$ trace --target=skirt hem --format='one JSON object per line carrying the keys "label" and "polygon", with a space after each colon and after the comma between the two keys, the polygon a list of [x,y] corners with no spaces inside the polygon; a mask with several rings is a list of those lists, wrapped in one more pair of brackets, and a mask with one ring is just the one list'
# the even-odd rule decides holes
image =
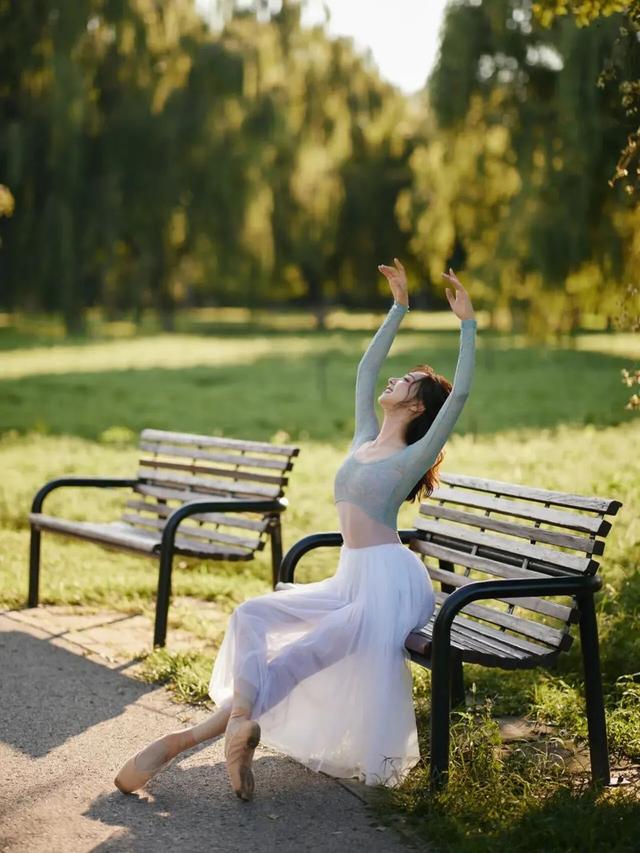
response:
{"label": "skirt hem", "polygon": [[296,761],[312,771],[322,773],[336,779],[348,781],[356,781],[371,787],[379,786],[390,787],[396,787],[403,783],[412,769],[419,764],[421,757],[409,759],[405,756],[400,769],[394,768],[393,773],[382,779],[376,773],[368,773],[359,767],[353,768],[340,767],[325,760],[304,757],[295,753],[288,747],[268,735],[261,738],[260,744]]}

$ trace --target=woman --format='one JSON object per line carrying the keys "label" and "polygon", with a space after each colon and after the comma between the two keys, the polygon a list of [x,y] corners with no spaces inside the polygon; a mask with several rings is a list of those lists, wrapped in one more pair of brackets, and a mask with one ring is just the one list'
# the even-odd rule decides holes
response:
{"label": "woman", "polygon": [[391,377],[378,401],[385,415],[380,429],[374,409],[375,383],[403,315],[409,310],[406,274],[397,257],[394,266],[378,266],[390,285],[395,302],[358,365],[356,385],[355,433],[348,455],[336,474],[334,494],[343,540],[336,574],[317,583],[278,584],[276,590],[246,601],[234,610],[212,671],[209,694],[219,707],[204,723],[161,737],[129,760],[115,778],[115,785],[126,794],[139,788],[187,748],[224,733],[227,770],[234,792],[247,801],[254,793],[253,754],[259,740],[312,768],[339,777],[356,777],[367,784],[398,785],[420,758],[408,655],[403,642],[411,630],[427,624],[435,608],[433,588],[422,560],[399,541],[396,519],[401,502],[432,492],[445,443],[468,396],[473,372],[476,323],[470,297],[451,269],[443,275],[454,287],[445,291],[452,310],[461,321],[461,344],[453,385],[426,365],[418,365],[400,377]]}

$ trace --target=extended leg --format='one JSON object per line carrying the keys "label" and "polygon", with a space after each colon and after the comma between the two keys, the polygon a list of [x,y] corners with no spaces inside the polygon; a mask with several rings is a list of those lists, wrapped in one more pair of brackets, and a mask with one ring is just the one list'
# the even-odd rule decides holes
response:
{"label": "extended leg", "polygon": [[114,784],[124,793],[130,793],[139,789],[183,751],[205,741],[224,734],[230,712],[230,703],[225,703],[205,720],[194,726],[168,734],[154,741],[127,761],[115,777]]}
{"label": "extended leg", "polygon": [[339,610],[327,615],[323,621],[304,635],[285,646],[266,666],[266,674],[261,692],[258,708],[254,708],[254,712],[262,714],[281,702],[301,682],[353,653],[354,635],[347,612]]}
{"label": "extended leg", "polygon": [[259,722],[250,716],[256,716],[256,701],[270,681],[269,659],[278,653],[288,638],[308,628],[343,604],[335,595],[333,583],[318,582],[305,588],[281,590],[251,599],[238,606],[233,613],[214,666],[210,690],[212,697],[228,695],[229,687],[233,690],[231,711],[225,734],[225,756],[229,778],[234,791],[241,799],[250,800],[254,794],[253,756],[261,734]]}
{"label": "extended leg", "polygon": [[280,590],[250,599],[237,607],[232,614],[212,671],[210,690],[211,697],[219,702],[233,694],[233,712],[243,709],[250,714],[257,698],[264,691],[268,675],[269,661],[277,656],[292,641],[305,632],[311,631],[329,616],[344,607],[346,603],[339,594],[334,583],[330,580],[308,584],[301,588]]}

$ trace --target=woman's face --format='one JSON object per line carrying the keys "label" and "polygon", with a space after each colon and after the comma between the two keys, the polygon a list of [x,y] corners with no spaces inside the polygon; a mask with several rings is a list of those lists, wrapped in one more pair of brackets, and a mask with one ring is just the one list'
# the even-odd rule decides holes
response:
{"label": "woman's face", "polygon": [[390,377],[386,387],[378,399],[381,405],[386,408],[391,408],[399,403],[403,403],[413,398],[417,392],[416,383],[429,374],[419,371],[411,371],[399,377]]}

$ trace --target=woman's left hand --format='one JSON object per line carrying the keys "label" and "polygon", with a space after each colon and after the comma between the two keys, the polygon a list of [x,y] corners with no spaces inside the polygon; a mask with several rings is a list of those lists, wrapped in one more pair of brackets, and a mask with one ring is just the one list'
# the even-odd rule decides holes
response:
{"label": "woman's left hand", "polygon": [[475,317],[473,306],[470,298],[465,288],[460,282],[451,268],[449,268],[449,274],[443,273],[441,274],[452,283],[455,289],[455,294],[448,288],[444,289],[451,308],[456,315],[460,320],[471,319]]}
{"label": "woman's left hand", "polygon": [[406,273],[402,264],[397,258],[394,258],[395,266],[378,265],[379,270],[387,279],[390,285],[395,300],[401,304],[408,306],[408,294]]}

